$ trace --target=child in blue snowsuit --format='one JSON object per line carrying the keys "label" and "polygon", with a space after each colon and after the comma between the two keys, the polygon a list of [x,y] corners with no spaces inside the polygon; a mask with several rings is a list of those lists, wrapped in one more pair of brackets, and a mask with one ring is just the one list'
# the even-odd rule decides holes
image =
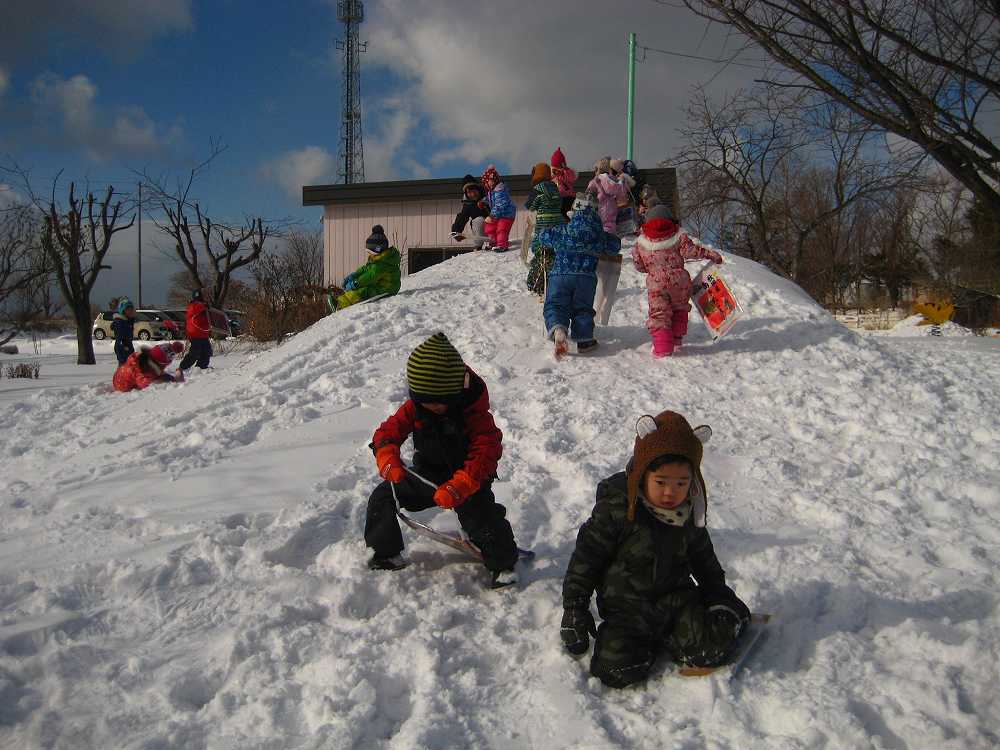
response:
{"label": "child in blue snowsuit", "polygon": [[120,300],[113,318],[111,327],[115,338],[114,351],[120,367],[134,351],[133,339],[134,331],[134,324],[136,313],[133,304],[126,296]]}
{"label": "child in blue snowsuit", "polygon": [[554,252],[554,264],[549,273],[543,313],[547,334],[556,343],[556,355],[561,356],[567,352],[566,335],[577,342],[577,352],[584,353],[591,350],[598,344],[594,338],[594,299],[597,283],[596,269],[599,255],[620,255],[620,241],[615,235],[605,232],[592,197],[578,192],[569,224],[553,227],[541,233],[538,240],[541,245],[551,247]]}

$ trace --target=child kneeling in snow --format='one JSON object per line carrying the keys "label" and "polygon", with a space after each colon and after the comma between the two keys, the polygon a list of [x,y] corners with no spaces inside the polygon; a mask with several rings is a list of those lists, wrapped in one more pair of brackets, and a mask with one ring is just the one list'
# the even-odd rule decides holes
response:
{"label": "child kneeling in snow", "polygon": [[113,386],[117,391],[126,392],[136,389],[141,390],[156,382],[184,381],[183,372],[179,368],[174,376],[164,372],[176,354],[184,350],[184,344],[178,340],[149,348],[143,348],[138,352],[131,354],[115,372],[113,378]]}
{"label": "child kneeling in snow", "polygon": [[579,354],[591,351],[598,344],[594,338],[594,299],[597,283],[596,269],[600,255],[620,253],[620,239],[604,231],[592,196],[580,192],[575,200],[570,224],[550,228],[539,234],[539,244],[553,248],[554,260],[548,278],[543,315],[548,336],[555,342],[555,356],[560,357],[568,351],[567,334],[576,342]]}
{"label": "child kneeling in snow", "polygon": [[344,279],[344,291],[332,295],[333,306],[340,310],[357,303],[377,296],[398,294],[401,285],[400,266],[400,253],[395,247],[391,247],[381,225],[375,225],[372,229],[372,233],[366,241],[366,248],[370,256],[365,264]]}
{"label": "child kneeling in snow", "polygon": [[[663,650],[682,665],[711,666],[726,662],[751,615],[748,609],[727,584],[705,525],[707,495],[700,467],[704,448],[698,434],[711,432],[703,426],[694,431],[683,416],[667,410],[654,417],[646,416],[639,419],[633,455],[625,470],[599,482],[592,516],[582,525],[563,583],[563,615],[560,634],[565,647],[574,656],[587,652],[590,635],[597,635],[589,672],[610,687],[624,687],[646,678],[657,655]],[[590,608],[591,595],[596,591],[601,624],[597,629]]]}
{"label": "child kneeling in snow", "polygon": [[[376,430],[371,444],[380,474],[385,481],[376,487],[368,502],[364,534],[366,545],[374,550],[368,565],[370,569],[398,570],[406,566],[394,494],[402,508],[415,512],[436,506],[454,510],[469,539],[482,551],[485,565],[491,571],[493,589],[517,583],[514,566],[519,554],[504,506],[496,503],[491,487],[502,451],[502,436],[489,410],[489,398],[485,382],[465,364],[445,335],[439,332],[418,346],[407,359],[406,376],[410,398]],[[400,447],[412,433],[414,446],[413,471],[438,486],[432,488],[408,471],[401,460]]]}
{"label": "child kneeling in snow", "polygon": [[680,345],[687,332],[692,281],[684,266],[686,260],[709,259],[718,264],[723,262],[722,256],[714,250],[692,239],[672,218],[669,210],[664,204],[658,204],[647,212],[645,221],[632,253],[636,269],[648,274],[647,283],[649,310],[647,326],[653,341],[652,353],[655,358],[670,356]]}

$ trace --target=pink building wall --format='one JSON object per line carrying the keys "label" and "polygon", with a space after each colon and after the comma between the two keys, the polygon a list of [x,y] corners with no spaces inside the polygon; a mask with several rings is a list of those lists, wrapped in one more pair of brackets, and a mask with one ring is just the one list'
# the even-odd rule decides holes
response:
{"label": "pink building wall", "polygon": [[[324,275],[326,284],[339,284],[343,278],[364,263],[368,255],[364,245],[373,225],[381,223],[390,242],[399,249],[403,257],[402,270],[405,276],[408,267],[406,251],[414,247],[430,247],[434,248],[471,247],[470,243],[455,243],[450,236],[451,226],[460,207],[460,200],[456,199],[439,199],[336,204],[325,204],[323,226],[324,248]],[[521,209],[527,199],[527,194],[512,194],[513,200],[518,210],[511,236],[512,240],[521,240],[528,212]]]}

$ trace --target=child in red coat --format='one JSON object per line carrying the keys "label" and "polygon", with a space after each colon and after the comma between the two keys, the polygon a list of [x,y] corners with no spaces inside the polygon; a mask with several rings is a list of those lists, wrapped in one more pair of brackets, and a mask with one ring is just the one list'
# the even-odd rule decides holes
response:
{"label": "child in red coat", "polygon": [[141,390],[156,382],[172,382],[183,380],[183,374],[179,369],[176,376],[165,373],[166,368],[177,354],[183,350],[184,346],[179,340],[149,348],[143,348],[140,352],[132,353],[116,371],[113,377],[113,387],[118,391],[125,392],[136,389]]}
{"label": "child in red coat", "polygon": [[[491,573],[493,589],[517,583],[514,568],[518,552],[504,506],[496,503],[491,487],[502,451],[502,436],[489,410],[489,397],[484,381],[465,364],[445,335],[439,332],[416,348],[408,358],[406,372],[410,398],[375,431],[371,445],[380,474],[385,481],[378,485],[369,498],[364,534],[367,546],[374,550],[368,566],[373,569],[398,570],[408,565],[402,555],[403,541],[397,517],[393,489],[401,507],[414,512],[437,506],[454,510],[469,539],[482,551],[485,564]],[[437,485],[435,490],[408,472],[401,458],[400,447],[412,434],[414,447],[413,471]]]}

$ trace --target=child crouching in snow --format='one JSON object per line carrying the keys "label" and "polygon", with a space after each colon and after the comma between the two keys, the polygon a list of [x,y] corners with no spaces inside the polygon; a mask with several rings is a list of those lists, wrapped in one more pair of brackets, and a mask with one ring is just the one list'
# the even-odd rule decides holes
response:
{"label": "child crouching in snow", "polygon": [[620,253],[620,239],[604,231],[592,197],[580,192],[575,200],[569,224],[553,227],[541,233],[538,240],[543,246],[552,247],[554,254],[553,264],[549,273],[543,313],[547,334],[555,342],[555,354],[558,359],[568,352],[567,333],[577,344],[578,353],[586,353],[598,346],[594,336],[594,299],[597,283],[596,269],[600,255]]}
{"label": "child crouching in snow", "polygon": [[[496,502],[491,487],[502,451],[502,436],[489,410],[489,398],[485,382],[465,364],[445,335],[439,332],[418,346],[408,357],[406,375],[410,398],[376,430],[371,444],[380,474],[385,481],[378,485],[369,498],[364,534],[366,545],[374,550],[368,568],[383,570],[399,570],[408,564],[402,556],[403,541],[397,517],[393,489],[401,507],[416,512],[437,506],[454,510],[469,539],[481,550],[486,567],[491,571],[492,589],[517,583],[514,566],[519,554],[504,507]],[[439,486],[435,490],[408,472],[401,459],[400,447],[412,433],[414,446],[413,468],[416,473]]]}
{"label": "child crouching in snow", "polygon": [[642,229],[632,253],[636,269],[648,274],[647,281],[649,312],[647,327],[653,339],[652,353],[655,358],[670,356],[680,346],[688,328],[689,304],[692,282],[684,266],[686,260],[707,259],[720,264],[724,261],[718,252],[693,240],[671,217],[669,209],[664,204],[658,204],[648,211]]}
{"label": "child crouching in snow", "polygon": [[184,344],[178,340],[149,348],[143,348],[138,352],[131,354],[115,372],[113,378],[113,386],[117,391],[126,392],[137,389],[141,390],[156,382],[172,382],[184,380],[183,371],[179,369],[172,375],[164,372],[176,354],[184,350]]}
{"label": "child crouching in snow", "polygon": [[[705,523],[707,495],[701,471],[703,448],[699,435],[705,428],[692,429],[684,416],[667,410],[654,417],[644,415],[637,424],[633,455],[625,470],[599,482],[592,516],[582,525],[563,583],[563,615],[560,634],[566,649],[575,656],[587,652],[590,635],[597,635],[589,672],[610,687],[622,688],[646,678],[658,654],[664,650],[676,661],[687,666],[714,666],[725,662],[750,619],[750,611],[726,583],[725,574],[717,558]],[[596,591],[601,624],[597,629],[590,608],[591,595]]]}

